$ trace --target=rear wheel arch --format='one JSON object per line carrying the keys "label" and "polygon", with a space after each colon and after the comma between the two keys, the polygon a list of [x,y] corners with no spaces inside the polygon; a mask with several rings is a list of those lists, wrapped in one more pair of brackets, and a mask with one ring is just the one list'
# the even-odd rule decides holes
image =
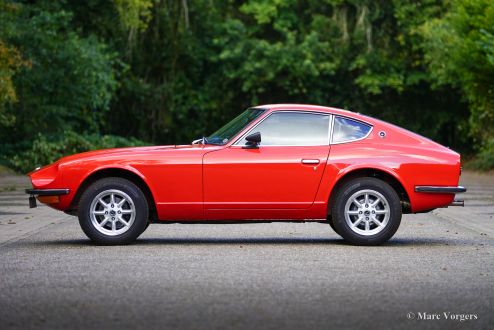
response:
{"label": "rear wheel arch", "polygon": [[156,204],[155,203],[154,197],[148,185],[144,180],[144,179],[137,174],[129,170],[120,168],[103,168],[95,171],[86,177],[80,185],[71,203],[69,213],[74,214],[77,212],[78,206],[82,195],[89,186],[100,179],[112,177],[124,178],[130,181],[140,188],[145,195],[149,210],[149,217],[150,221],[155,221],[157,218]]}
{"label": "rear wheel arch", "polygon": [[399,197],[395,190],[386,182],[380,179],[373,177],[355,177],[351,180],[346,182],[336,191],[330,221],[334,230],[348,242],[355,245],[377,245],[382,244],[389,240],[396,232],[400,226],[402,214],[402,208]]}
{"label": "rear wheel arch", "polygon": [[411,207],[409,195],[400,180],[393,175],[383,170],[375,168],[359,168],[346,173],[338,179],[333,188],[328,199],[328,205],[327,214],[330,215],[333,204],[336,194],[340,187],[344,185],[347,182],[357,178],[364,178],[368,177],[375,178],[379,179],[389,184],[395,191],[399,197],[401,204],[403,213],[411,213]]}

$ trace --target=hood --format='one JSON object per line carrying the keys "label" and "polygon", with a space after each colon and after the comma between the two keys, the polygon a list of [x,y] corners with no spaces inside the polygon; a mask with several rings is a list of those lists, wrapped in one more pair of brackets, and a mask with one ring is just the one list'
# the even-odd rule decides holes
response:
{"label": "hood", "polygon": [[123,158],[131,156],[134,157],[139,157],[139,155],[149,155],[150,153],[161,152],[165,152],[174,150],[193,149],[201,149],[204,147],[201,145],[167,145],[165,146],[157,146],[135,147],[115,148],[98,150],[85,152],[72,155],[64,157],[55,162],[59,164],[65,164],[74,162],[79,161],[91,160],[97,158],[97,159],[108,158]]}

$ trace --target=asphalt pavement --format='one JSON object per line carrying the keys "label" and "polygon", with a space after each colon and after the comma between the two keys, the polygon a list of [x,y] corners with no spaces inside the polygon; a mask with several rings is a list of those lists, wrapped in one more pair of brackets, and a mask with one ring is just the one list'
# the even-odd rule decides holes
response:
{"label": "asphalt pavement", "polygon": [[29,210],[23,190],[28,184],[25,178],[13,176],[0,176],[0,329],[142,329],[302,329],[365,328],[494,329],[494,176],[467,173],[462,176],[462,183],[470,189],[464,196],[467,206],[436,210],[432,213],[404,216],[398,233],[385,245],[377,247],[357,247],[348,245],[325,224],[315,223],[229,224],[152,224],[134,245],[110,247],[94,246],[83,234],[76,219],[44,206]]}

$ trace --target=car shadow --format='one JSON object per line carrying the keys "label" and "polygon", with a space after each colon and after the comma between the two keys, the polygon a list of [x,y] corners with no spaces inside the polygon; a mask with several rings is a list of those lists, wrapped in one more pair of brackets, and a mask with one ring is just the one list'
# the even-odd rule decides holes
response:
{"label": "car shadow", "polygon": [[[319,238],[287,237],[266,237],[258,238],[254,237],[230,238],[146,238],[138,239],[133,245],[161,245],[165,244],[172,245],[192,245],[196,244],[227,245],[229,244],[234,245],[242,244],[247,245],[271,244],[276,245],[284,244],[285,245],[313,245],[344,246],[362,248],[351,244],[339,237]],[[377,246],[368,246],[364,248],[402,247],[419,246],[459,246],[467,244],[478,244],[478,241],[467,242],[464,240],[460,241],[452,239],[444,238],[394,238],[384,244]]]}
{"label": "car shadow", "polygon": [[166,244],[180,245],[203,244],[221,245],[226,244],[230,244],[235,245],[242,244],[246,245],[251,244],[289,244],[287,245],[298,244],[306,245],[313,244],[344,244],[343,239],[331,238],[300,238],[296,237],[292,238],[280,237],[264,237],[260,238],[252,237],[230,238],[221,238],[215,237],[213,238],[143,238],[136,241],[135,245]]}
{"label": "car shadow", "polygon": [[[444,238],[395,238],[382,245],[371,247],[362,247],[354,246],[339,238],[330,238],[266,237],[258,238],[254,237],[224,238],[213,237],[195,238],[186,237],[166,238],[151,238],[147,237],[138,239],[132,246],[150,246],[179,245],[281,245],[316,245],[339,246],[345,246],[359,248],[397,248],[418,247],[422,246],[427,247],[437,247],[454,246],[477,245],[481,242],[477,240],[459,240]],[[66,246],[99,246],[88,239],[61,239],[63,240],[42,241],[34,243],[39,245]]]}

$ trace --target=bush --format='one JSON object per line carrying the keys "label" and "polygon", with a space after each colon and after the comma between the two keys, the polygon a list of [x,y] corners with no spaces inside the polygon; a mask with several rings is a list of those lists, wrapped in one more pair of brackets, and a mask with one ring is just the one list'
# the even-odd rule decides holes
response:
{"label": "bush", "polygon": [[469,163],[469,167],[476,170],[480,170],[485,171],[494,169],[494,138],[491,138],[483,145],[474,160]]}
{"label": "bush", "polygon": [[42,166],[51,163],[64,156],[91,150],[120,147],[137,146],[145,146],[145,142],[132,138],[128,139],[120,136],[91,134],[87,135],[80,135],[72,131],[67,131],[61,136],[47,136],[40,133],[33,142],[31,148],[12,156],[7,162],[14,170],[24,173],[31,171],[38,166]]}

